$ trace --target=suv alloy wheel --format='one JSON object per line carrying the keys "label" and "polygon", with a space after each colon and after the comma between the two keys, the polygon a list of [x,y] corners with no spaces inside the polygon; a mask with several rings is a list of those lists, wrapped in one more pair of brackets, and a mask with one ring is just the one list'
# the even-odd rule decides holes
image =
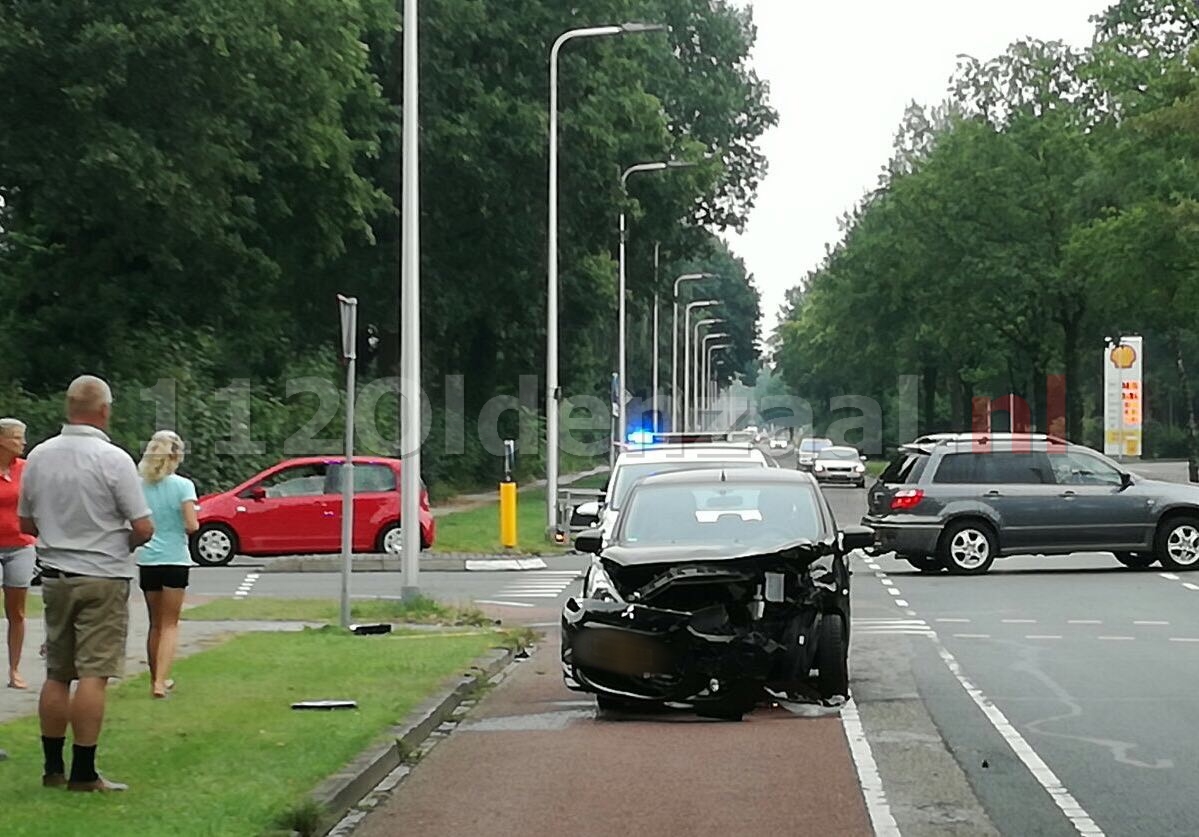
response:
{"label": "suv alloy wheel", "polygon": [[943,534],[940,543],[939,555],[941,562],[952,574],[965,575],[983,575],[989,570],[995,559],[997,550],[996,538],[990,527],[985,524],[971,520],[950,523]]}

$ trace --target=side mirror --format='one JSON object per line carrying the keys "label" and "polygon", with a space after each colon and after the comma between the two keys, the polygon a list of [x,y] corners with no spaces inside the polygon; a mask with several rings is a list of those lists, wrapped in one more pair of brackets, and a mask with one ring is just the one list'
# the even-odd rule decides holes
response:
{"label": "side mirror", "polygon": [[841,547],[846,552],[859,549],[866,549],[872,547],[875,542],[875,534],[873,528],[862,526],[846,526],[841,531]]}
{"label": "side mirror", "polygon": [[866,462],[867,460],[867,456],[861,454],[860,459],[862,462]]}
{"label": "side mirror", "polygon": [[603,539],[600,531],[584,531],[577,536],[573,545],[577,551],[585,554],[598,555],[602,551],[603,545]]}
{"label": "side mirror", "polygon": [[1124,489],[1130,487],[1134,481],[1132,475],[1126,472],[1120,472],[1121,482],[1121,488]]}
{"label": "side mirror", "polygon": [[249,498],[256,501],[265,499],[267,497],[267,493],[266,489],[260,486],[255,486],[249,489],[248,494]]}
{"label": "side mirror", "polygon": [[600,503],[597,501],[589,501],[581,504],[575,508],[575,514],[580,517],[589,518],[599,518],[601,511]]}

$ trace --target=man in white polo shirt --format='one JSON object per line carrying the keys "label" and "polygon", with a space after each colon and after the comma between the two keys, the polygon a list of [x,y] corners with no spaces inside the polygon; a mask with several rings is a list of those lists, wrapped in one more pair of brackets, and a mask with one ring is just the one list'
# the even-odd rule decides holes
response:
{"label": "man in white polo shirt", "polygon": [[[69,384],[66,401],[67,422],[59,435],[35,447],[26,460],[18,508],[22,531],[37,537],[36,548],[42,573],[47,645],[47,677],[40,696],[39,708],[45,763],[42,785],[78,791],[125,791],[126,786],[103,779],[95,770],[95,754],[103,719],[108,678],[122,676],[126,646],[129,586],[136,572],[132,551],[152,538],[153,524],[132,457],[112,443],[107,435],[113,397],[106,381],[85,374]],[[68,723],[74,734],[71,773],[66,775],[63,754]],[[78,684],[72,698],[69,684],[77,680]]]}

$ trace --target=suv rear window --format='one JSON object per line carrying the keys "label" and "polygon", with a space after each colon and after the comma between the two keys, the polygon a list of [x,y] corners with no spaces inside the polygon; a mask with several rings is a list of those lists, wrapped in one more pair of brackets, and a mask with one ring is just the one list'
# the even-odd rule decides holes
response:
{"label": "suv rear window", "polygon": [[909,452],[903,452],[896,457],[880,475],[879,482],[886,484],[894,484],[917,483],[927,464],[929,457],[925,454]]}
{"label": "suv rear window", "polygon": [[947,454],[942,458],[933,481],[940,484],[1053,484],[1055,480],[1046,455],[1042,452],[1026,452],[1020,453],[996,451],[988,452]]}

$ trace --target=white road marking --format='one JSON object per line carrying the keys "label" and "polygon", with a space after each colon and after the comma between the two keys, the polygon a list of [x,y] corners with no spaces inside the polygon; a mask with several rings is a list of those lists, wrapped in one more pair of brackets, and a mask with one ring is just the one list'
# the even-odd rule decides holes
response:
{"label": "white road marking", "polygon": [[841,709],[841,721],[852,755],[865,802],[876,837],[900,837],[900,832],[887,801],[881,777],[854,701],[850,698]]}
{"label": "white road marking", "polygon": [[1131,636],[1098,636],[1097,639],[1103,641],[1135,641],[1135,637]]}
{"label": "white road marking", "polygon": [[1005,624],[1036,624],[1037,620],[1031,619],[1002,619],[1001,622]]}
{"label": "white road marking", "polygon": [[908,610],[905,610],[905,614],[911,616],[917,616],[916,611],[910,609],[906,609]]}
{"label": "white road marking", "polygon": [[1187,643],[1199,643],[1199,638],[1183,637],[1170,637],[1168,641],[1174,642]]}
{"label": "white road marking", "polygon": [[881,577],[881,584],[889,587],[894,585],[894,582],[884,576],[885,577]]}
{"label": "white road marking", "polygon": [[1183,586],[1187,589],[1195,591],[1199,591],[1199,586],[1193,583],[1187,582],[1183,582]]}
{"label": "white road marking", "polygon": [[1145,620],[1134,620],[1133,625],[1150,626],[1168,626],[1169,622],[1165,621]]}
{"label": "white road marking", "polygon": [[1084,625],[1102,625],[1102,620],[1080,619],[1076,619],[1074,620],[1067,620],[1067,624]]}
{"label": "white road marking", "polygon": [[971,621],[966,618],[936,618],[935,621],[939,623],[968,623]]}
{"label": "white road marking", "polygon": [[957,660],[934,635],[933,640],[936,644],[941,658],[972,700],[1021,761],[1067,817],[1078,833],[1087,837],[1101,837],[1104,833],[1078,802],[1063,785],[1061,781],[1002,713],[985,694],[968,680]]}
{"label": "white road marking", "polygon": [[852,618],[852,625],[859,625],[882,624],[888,625],[903,624],[908,624],[927,625],[926,621],[921,619],[910,619],[878,618],[872,618],[867,617],[863,618]]}
{"label": "white road marking", "polygon": [[896,599],[896,605],[900,607],[907,608],[908,606],[908,602],[902,599]]}
{"label": "white road marking", "polygon": [[1058,640],[1064,638],[1060,635],[1026,635],[1024,639],[1031,640]]}
{"label": "white road marking", "polygon": [[1166,580],[1176,581],[1181,580],[1179,576],[1173,573],[1163,572],[1158,575]]}
{"label": "white road marking", "polygon": [[893,588],[886,588],[888,592],[893,596],[897,597],[903,594],[897,589],[892,587]]}
{"label": "white road marking", "polygon": [[966,639],[990,639],[992,635],[988,634],[968,633],[955,633],[953,638]]}
{"label": "white road marking", "polygon": [[[515,602],[492,600],[475,600],[476,604],[496,605],[500,606],[532,608],[535,604],[524,602]],[[558,623],[544,623],[546,624],[529,627],[547,627],[556,626]]]}
{"label": "white road marking", "polygon": [[253,587],[261,575],[255,571],[247,574],[243,581],[234,594],[234,598],[244,598],[249,595]]}

